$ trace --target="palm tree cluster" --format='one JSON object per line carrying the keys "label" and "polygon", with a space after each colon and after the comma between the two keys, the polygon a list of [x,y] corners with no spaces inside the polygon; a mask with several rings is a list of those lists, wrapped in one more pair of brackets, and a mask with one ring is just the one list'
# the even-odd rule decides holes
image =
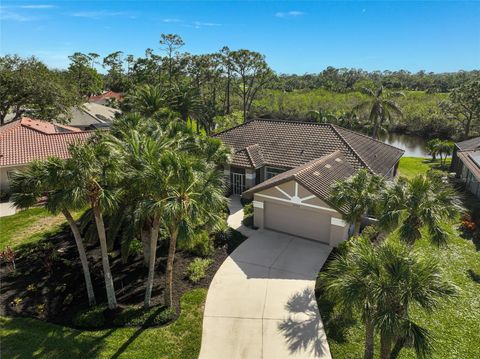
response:
{"label": "palm tree cluster", "polygon": [[440,158],[440,163],[443,168],[446,164],[446,160],[448,156],[451,156],[454,148],[454,144],[452,141],[436,139],[432,139],[427,142],[426,147],[427,151],[432,157],[432,161],[435,162],[438,155]]}
{"label": "palm tree cluster", "polygon": [[[138,114],[129,114],[116,122],[110,133],[99,132],[85,144],[74,144],[69,148],[70,157],[66,161],[55,158],[33,162],[22,172],[15,172],[12,176],[12,199],[18,207],[25,208],[33,205],[45,195],[45,207],[53,213],[63,212],[72,231],[82,264],[90,305],[96,304],[81,230],[71,215],[71,211],[87,208],[95,236],[100,243],[104,278],[109,309],[117,308],[113,276],[110,269],[109,256],[119,227],[128,228],[126,232],[129,238],[142,238],[144,261],[148,268],[144,302],[144,308],[150,307],[155,270],[158,239],[169,240],[164,302],[168,306],[172,306],[172,292],[173,264],[178,240],[188,240],[197,229],[215,230],[220,226],[225,205],[223,175],[217,166],[230,160],[230,151],[218,140],[203,136],[197,136],[184,124],[177,122],[162,123]],[[105,225],[107,219],[109,226],[107,230]]]}
{"label": "palm tree cluster", "polygon": [[[334,185],[330,201],[344,210],[344,218],[355,226],[354,236],[331,262],[321,276],[326,296],[331,297],[343,313],[356,313],[360,315],[365,326],[365,342],[364,359],[374,358],[375,333],[380,335],[380,359],[396,359],[403,347],[413,347],[419,358],[427,357],[432,351],[432,339],[430,333],[411,319],[410,310],[414,305],[430,312],[438,305],[441,298],[448,297],[455,293],[455,287],[442,279],[438,264],[434,258],[424,258],[415,251],[414,243],[426,234],[432,243],[438,246],[445,245],[452,232],[450,223],[460,210],[454,190],[435,172],[419,175],[409,180],[401,178],[395,181],[387,181],[362,169],[355,175]],[[360,222],[366,214],[376,217],[378,229],[384,234],[381,240],[359,237]],[[385,235],[397,229],[398,238]]]}

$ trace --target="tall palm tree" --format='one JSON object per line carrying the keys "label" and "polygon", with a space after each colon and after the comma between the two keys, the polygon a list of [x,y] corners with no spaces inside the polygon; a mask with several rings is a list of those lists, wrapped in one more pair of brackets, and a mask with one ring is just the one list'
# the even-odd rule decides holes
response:
{"label": "tall palm tree", "polygon": [[454,190],[440,179],[434,178],[433,176],[419,175],[409,180],[401,179],[394,183],[390,184],[382,194],[381,205],[382,209],[379,219],[380,226],[388,231],[400,226],[399,231],[400,238],[408,244],[412,244],[422,237],[421,228],[427,228],[431,242],[439,246],[446,243],[451,233],[451,227],[448,226],[449,221],[457,215],[460,208],[456,203],[456,196]]}
{"label": "tall palm tree", "polygon": [[202,222],[217,222],[226,203],[226,199],[223,195],[223,174],[213,166],[205,163],[203,159],[183,154],[177,155],[171,158],[169,165],[171,169],[167,185],[167,197],[165,201],[164,215],[165,225],[169,234],[169,246],[166,271],[165,305],[172,306],[173,263],[178,239],[187,239],[193,227]]}
{"label": "tall palm tree", "polygon": [[11,182],[12,199],[16,207],[23,208],[27,208],[36,204],[40,198],[46,194],[46,200],[43,205],[52,213],[56,213],[61,212],[65,217],[74,237],[81,263],[85,281],[89,303],[90,307],[96,303],[87,257],[80,230],[70,211],[82,208],[82,204],[75,195],[75,188],[62,178],[65,174],[65,162],[57,158],[51,158],[43,162],[37,161],[31,162],[25,169],[20,172],[13,172]]}
{"label": "tall palm tree", "polygon": [[75,187],[74,188],[75,195],[86,203],[91,207],[94,217],[101,249],[102,262],[109,309],[115,309],[117,306],[114,284],[109,263],[107,241],[103,213],[114,208],[119,196],[119,191],[116,185],[119,179],[118,159],[109,154],[109,150],[101,141],[97,143],[89,143],[81,145],[77,144],[71,146],[69,152],[71,157],[66,162],[66,171],[65,182]]}
{"label": "tall palm tree", "polygon": [[369,121],[372,125],[372,136],[375,140],[377,138],[379,130],[387,120],[389,122],[394,115],[402,116],[403,112],[399,104],[394,99],[405,95],[401,92],[391,92],[387,91],[381,86],[375,91],[369,88],[362,88],[362,92],[370,98],[354,107],[354,110],[362,110],[368,108],[370,112]]}
{"label": "tall palm tree", "polygon": [[439,145],[442,141],[439,139],[432,139],[427,142],[425,147],[428,152],[432,157],[432,162],[434,162],[436,161],[436,157],[439,153]]}
{"label": "tall palm tree", "polygon": [[331,203],[340,208],[344,208],[344,219],[348,222],[354,224],[354,236],[358,238],[361,222],[361,218],[370,210],[374,209],[377,205],[381,190],[384,186],[384,182],[382,178],[372,174],[365,169],[362,169],[355,175],[342,181],[337,182],[332,186],[330,198]]}
{"label": "tall palm tree", "polygon": [[[201,101],[200,96],[197,89],[187,84],[184,83],[179,85],[172,87],[170,97],[170,106],[172,109],[180,114],[180,119],[185,123],[195,115],[201,108]],[[197,129],[198,131],[198,124]]]}
{"label": "tall palm tree", "polygon": [[148,117],[155,117],[163,111],[168,107],[167,94],[164,90],[157,85],[151,85],[147,84],[136,88],[132,94],[126,98],[126,104],[131,107],[134,111],[139,113],[143,116]]}
{"label": "tall palm tree", "polygon": [[432,343],[428,330],[413,322],[410,316],[410,310],[414,306],[430,311],[436,308],[442,298],[447,298],[455,293],[455,286],[442,278],[438,264],[433,257],[427,258],[418,254],[399,242],[392,239],[385,240],[378,246],[363,238],[349,244],[346,250],[335,258],[321,275],[326,295],[334,299],[337,305],[345,312],[355,312],[360,314],[365,324],[365,344],[364,359],[372,359],[374,354],[374,341],[375,329],[380,333],[380,359],[396,358],[406,344],[413,346],[419,358],[424,358],[431,351]]}

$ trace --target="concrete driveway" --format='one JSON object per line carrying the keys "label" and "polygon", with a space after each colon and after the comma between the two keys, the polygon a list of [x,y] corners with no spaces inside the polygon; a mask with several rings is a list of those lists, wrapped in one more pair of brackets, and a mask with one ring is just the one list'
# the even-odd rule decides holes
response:
{"label": "concrete driveway", "polygon": [[261,358],[268,359],[297,358],[331,358],[328,344],[314,296],[314,287],[317,274],[331,251],[331,247],[319,243],[265,230],[254,231],[254,233],[226,259],[216,274],[210,286],[205,307],[202,343],[200,359],[228,359],[239,358],[252,359]]}

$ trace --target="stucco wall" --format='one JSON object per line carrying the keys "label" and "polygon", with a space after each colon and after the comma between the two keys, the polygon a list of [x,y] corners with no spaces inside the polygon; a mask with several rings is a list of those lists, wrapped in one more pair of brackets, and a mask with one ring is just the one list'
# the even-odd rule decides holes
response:
{"label": "stucco wall", "polygon": [[[319,230],[329,237],[328,243],[333,246],[337,246],[341,242],[347,239],[349,225],[342,220],[342,215],[337,211],[293,180],[280,185],[254,194],[254,225],[259,228],[264,228],[265,222],[265,208],[270,203],[285,204],[284,210],[289,212],[289,208],[301,208],[321,217],[317,223],[329,224],[329,228],[319,228]],[[302,219],[294,217],[301,211],[292,211],[287,215],[281,217],[293,222],[291,228],[294,232],[294,224]],[[282,221],[284,228],[286,224]]]}

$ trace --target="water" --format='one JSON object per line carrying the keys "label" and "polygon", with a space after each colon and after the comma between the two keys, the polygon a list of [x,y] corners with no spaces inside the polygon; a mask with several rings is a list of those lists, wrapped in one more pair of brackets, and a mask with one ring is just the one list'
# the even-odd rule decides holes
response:
{"label": "water", "polygon": [[386,143],[401,149],[405,150],[404,157],[429,157],[429,155],[425,148],[427,140],[419,136],[393,133],[390,133],[379,136],[380,140]]}

